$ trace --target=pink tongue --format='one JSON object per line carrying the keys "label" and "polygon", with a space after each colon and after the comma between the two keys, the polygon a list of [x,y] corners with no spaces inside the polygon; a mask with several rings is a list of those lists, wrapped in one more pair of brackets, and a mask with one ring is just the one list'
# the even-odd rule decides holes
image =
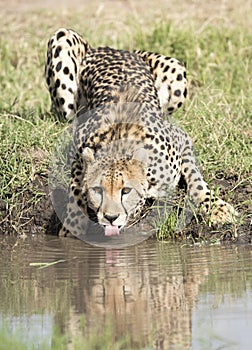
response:
{"label": "pink tongue", "polygon": [[112,236],[119,235],[119,231],[118,226],[110,225],[106,225],[105,228],[105,236]]}

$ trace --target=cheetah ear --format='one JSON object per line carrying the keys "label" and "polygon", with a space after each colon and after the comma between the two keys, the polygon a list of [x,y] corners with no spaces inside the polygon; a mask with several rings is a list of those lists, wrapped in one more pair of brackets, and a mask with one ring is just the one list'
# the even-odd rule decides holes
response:
{"label": "cheetah ear", "polygon": [[92,149],[88,147],[84,148],[84,149],[82,153],[83,160],[87,163],[92,163],[94,160],[94,153]]}
{"label": "cheetah ear", "polygon": [[144,165],[147,165],[148,160],[148,156],[147,151],[143,148],[141,148],[137,150],[133,153],[132,159],[134,159],[140,162],[144,163]]}

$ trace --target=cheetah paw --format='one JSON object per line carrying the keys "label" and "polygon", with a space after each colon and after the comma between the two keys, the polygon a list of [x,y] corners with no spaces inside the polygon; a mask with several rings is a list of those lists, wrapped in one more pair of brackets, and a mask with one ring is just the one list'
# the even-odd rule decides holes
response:
{"label": "cheetah paw", "polygon": [[213,208],[210,212],[210,222],[214,224],[223,223],[235,223],[239,214],[238,213],[234,208],[233,206],[227,203],[221,199],[217,199],[213,204]]}
{"label": "cheetah paw", "polygon": [[70,231],[68,230],[67,230],[63,225],[58,234],[59,237],[71,237],[72,235]]}

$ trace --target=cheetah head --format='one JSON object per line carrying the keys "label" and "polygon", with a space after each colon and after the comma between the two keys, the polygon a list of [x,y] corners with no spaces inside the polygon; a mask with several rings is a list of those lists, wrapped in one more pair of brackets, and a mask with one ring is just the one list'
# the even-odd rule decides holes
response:
{"label": "cheetah head", "polygon": [[120,230],[128,224],[135,212],[141,208],[145,200],[148,187],[147,176],[147,154],[145,150],[141,148],[134,152],[131,158],[127,157],[117,160],[111,157],[96,159],[93,151],[89,148],[85,148],[83,155],[86,166],[85,180],[82,191],[87,201],[87,207],[95,216],[98,223],[104,227],[106,236],[119,235]]}

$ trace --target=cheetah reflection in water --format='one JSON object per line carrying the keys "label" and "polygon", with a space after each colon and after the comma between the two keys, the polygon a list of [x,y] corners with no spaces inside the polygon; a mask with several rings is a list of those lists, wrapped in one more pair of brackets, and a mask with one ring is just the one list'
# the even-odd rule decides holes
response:
{"label": "cheetah reflection in water", "polygon": [[[93,335],[98,324],[102,335],[107,323],[111,326],[112,333],[116,339],[125,339],[126,335],[130,335],[130,345],[126,348],[139,349],[147,348],[155,350],[190,349],[192,337],[192,312],[196,301],[199,297],[199,286],[207,281],[208,269],[206,261],[201,259],[192,249],[182,248],[178,245],[163,245],[151,239],[137,246],[129,247],[124,250],[102,250],[95,247],[91,247],[85,251],[85,255],[77,248],[75,240],[62,241],[68,261],[73,256],[79,256],[69,267],[71,271],[71,276],[76,276],[73,280],[70,316],[64,332],[76,335],[80,334],[79,323],[81,314],[87,321],[85,329],[85,336]],[[209,259],[214,259],[209,250]]]}

